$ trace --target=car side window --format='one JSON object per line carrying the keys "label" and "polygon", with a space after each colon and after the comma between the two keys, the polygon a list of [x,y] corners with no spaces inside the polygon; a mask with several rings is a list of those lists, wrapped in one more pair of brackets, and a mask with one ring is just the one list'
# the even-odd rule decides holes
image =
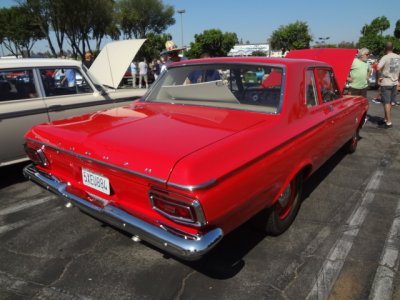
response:
{"label": "car side window", "polygon": [[316,89],[315,80],[313,70],[310,69],[306,71],[305,82],[305,99],[307,107],[312,107],[317,105],[318,103],[318,99]]}
{"label": "car side window", "polygon": [[34,81],[33,71],[30,69],[12,69],[8,70],[0,70],[0,101],[17,100],[21,99],[34,98],[38,97],[38,95]]}
{"label": "car side window", "polygon": [[325,68],[318,68],[316,71],[317,83],[321,97],[322,101],[325,102],[329,102],[334,100],[340,98],[340,94],[337,87],[336,83],[334,79],[332,70]]}
{"label": "car side window", "polygon": [[79,69],[71,67],[66,68],[44,68],[40,69],[41,78],[45,93],[46,97],[74,94],[93,93],[93,90],[84,77]]}

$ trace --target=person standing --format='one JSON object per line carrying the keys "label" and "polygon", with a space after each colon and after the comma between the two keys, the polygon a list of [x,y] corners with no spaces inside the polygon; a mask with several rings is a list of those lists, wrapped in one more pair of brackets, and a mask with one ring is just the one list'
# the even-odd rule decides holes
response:
{"label": "person standing", "polygon": [[148,66],[145,60],[145,58],[143,61],[139,62],[138,66],[139,68],[139,88],[143,87],[142,86],[142,79],[145,83],[146,90],[148,87]]}
{"label": "person standing", "polygon": [[136,84],[137,70],[137,66],[135,61],[132,61],[130,65],[131,74],[132,78],[132,87],[135,88],[136,88]]}
{"label": "person standing", "polygon": [[65,69],[65,77],[60,81],[61,86],[74,87],[75,87],[76,83],[76,74],[74,69]]}
{"label": "person standing", "polygon": [[379,61],[377,69],[380,73],[379,78],[380,76],[381,93],[384,106],[384,123],[379,125],[380,128],[386,128],[384,129],[392,128],[392,120],[391,115],[392,103],[396,103],[397,90],[399,85],[400,67],[400,56],[393,52],[393,42],[387,42],[385,46],[386,54]]}
{"label": "person standing", "polygon": [[367,61],[369,54],[369,50],[366,48],[361,48],[358,52],[356,57],[353,62],[351,66],[350,73],[347,79],[349,83],[349,95],[360,95],[364,97],[367,97],[368,82],[368,78],[371,72],[371,67]]}
{"label": "person standing", "polygon": [[160,64],[160,60],[156,60],[156,58],[153,62],[153,72],[155,80],[157,79],[160,74],[160,68],[161,70]]}
{"label": "person standing", "polygon": [[90,68],[94,60],[93,57],[92,53],[88,51],[87,53],[86,51],[84,58],[83,63],[86,67],[88,69]]}

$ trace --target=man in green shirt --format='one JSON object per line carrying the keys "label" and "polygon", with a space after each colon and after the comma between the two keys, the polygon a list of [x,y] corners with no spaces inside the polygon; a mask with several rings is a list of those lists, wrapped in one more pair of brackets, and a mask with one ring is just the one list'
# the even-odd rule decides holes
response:
{"label": "man in green shirt", "polygon": [[370,64],[366,61],[369,55],[369,51],[366,47],[359,50],[357,55],[352,64],[351,68],[350,73],[347,79],[349,83],[349,95],[361,95],[365,97],[367,96],[368,82],[368,77],[370,73],[371,69]]}

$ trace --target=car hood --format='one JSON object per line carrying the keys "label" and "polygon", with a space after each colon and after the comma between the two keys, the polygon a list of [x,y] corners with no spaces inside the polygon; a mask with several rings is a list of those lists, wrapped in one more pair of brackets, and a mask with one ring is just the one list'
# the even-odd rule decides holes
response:
{"label": "car hood", "polygon": [[117,89],[128,67],[145,41],[145,39],[138,39],[134,40],[127,40],[111,42],[106,45],[101,51],[94,61],[89,70],[90,75],[94,76],[98,82],[106,86],[109,86]]}
{"label": "car hood", "polygon": [[255,125],[265,121],[265,115],[257,113],[224,110],[206,107],[196,107],[168,104],[150,104],[137,101],[129,106],[71,118],[35,126],[26,136],[64,150],[71,151],[83,156],[90,154],[91,159],[100,160],[119,167],[160,180],[166,181],[174,167],[180,160],[199,150],[218,142]]}
{"label": "car hood", "polygon": [[334,71],[335,75],[340,91],[343,91],[351,66],[357,52],[357,49],[330,48],[313,48],[315,49],[294,50],[290,51],[285,57],[287,58],[308,59],[324,62],[332,66]]}

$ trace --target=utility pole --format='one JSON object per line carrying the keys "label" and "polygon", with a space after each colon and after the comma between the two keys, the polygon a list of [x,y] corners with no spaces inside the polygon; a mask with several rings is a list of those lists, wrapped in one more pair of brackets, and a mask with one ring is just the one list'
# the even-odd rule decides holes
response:
{"label": "utility pole", "polygon": [[181,17],[181,45],[182,49],[184,47],[183,34],[183,15],[186,11],[183,9],[179,10],[177,10],[177,13],[179,13]]}

